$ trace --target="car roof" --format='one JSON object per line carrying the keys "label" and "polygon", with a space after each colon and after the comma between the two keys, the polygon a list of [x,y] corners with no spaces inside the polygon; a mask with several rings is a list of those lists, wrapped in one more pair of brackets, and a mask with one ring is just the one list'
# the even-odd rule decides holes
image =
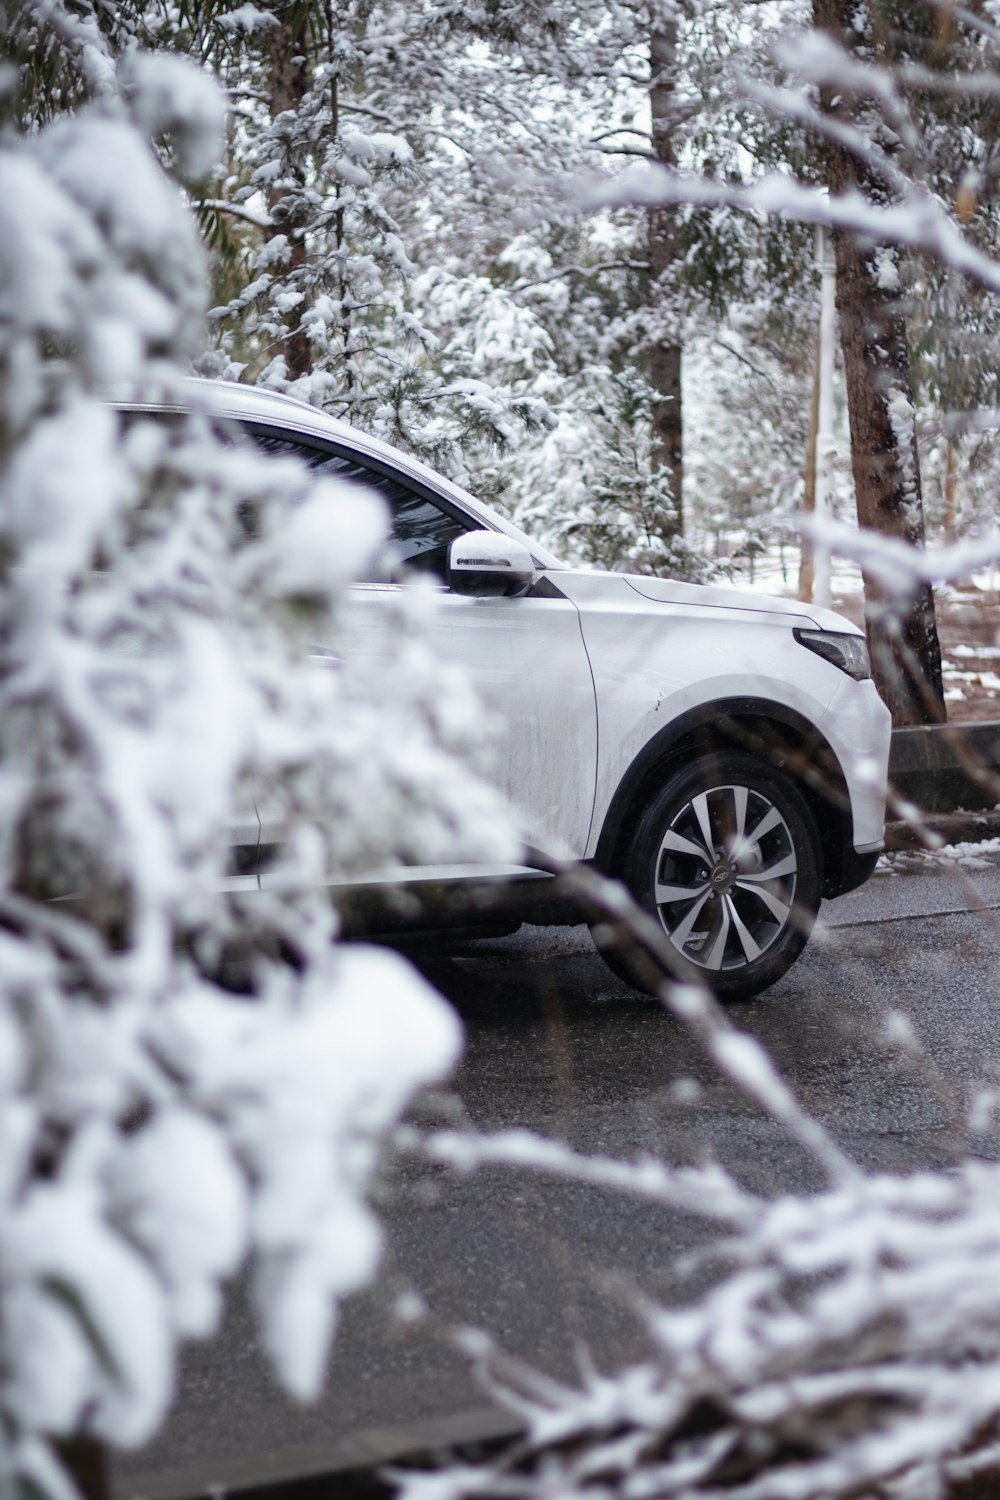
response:
{"label": "car roof", "polygon": [[[470,513],[481,524],[519,539],[529,548],[536,562],[548,569],[564,569],[565,564],[506,519],[452,481],[406,453],[297,398],[262,387],[228,381],[191,377],[183,381],[191,409],[208,411],[211,415],[267,425],[325,441],[343,443],[364,455],[385,463],[435,490]],[[138,410],[176,410],[169,403],[131,399],[116,402],[120,406]]]}

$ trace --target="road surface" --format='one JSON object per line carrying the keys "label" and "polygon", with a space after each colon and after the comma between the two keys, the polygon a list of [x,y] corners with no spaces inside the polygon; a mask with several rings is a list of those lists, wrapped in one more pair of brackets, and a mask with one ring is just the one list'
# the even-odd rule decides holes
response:
{"label": "road surface", "polygon": [[[660,1298],[677,1294],[673,1258],[706,1230],[668,1210],[601,1190],[494,1167],[461,1179],[405,1157],[389,1162],[378,1193],[389,1245],[379,1284],[346,1308],[322,1401],[308,1410],[286,1401],[258,1352],[243,1287],[235,1287],[221,1336],[186,1356],[179,1399],[166,1427],[151,1447],[118,1462],[118,1494],[158,1500],[384,1459],[432,1442],[505,1426],[454,1344],[457,1328],[485,1328],[509,1350],[545,1370],[568,1375],[581,1357],[608,1369],[645,1351],[644,1335],[631,1306],[637,1288]],[[796,1091],[857,1161],[874,1171],[948,1165],[965,1149],[993,1155],[994,1142],[965,1131],[965,1106],[979,1084],[1000,1082],[998,963],[1000,941],[1000,853],[965,858],[902,858],[861,891],[826,906],[809,950],[778,986],[732,1014],[767,1046]],[[714,1155],[748,1183],[767,1192],[807,1190],[820,1182],[816,1168],[778,1127],[717,1072],[677,1021],[615,980],[595,954],[585,929],[524,929],[514,937],[421,954],[421,966],[459,1011],[468,1033],[465,1058],[452,1086],[420,1104],[421,1122],[466,1121],[482,1129],[524,1125],[588,1151],[628,1158],[651,1153],[675,1162]],[[884,1040],[888,1013],[903,1012],[924,1046],[924,1058],[911,1061]],[[401,1317],[416,1291],[429,1311],[416,1322]]]}

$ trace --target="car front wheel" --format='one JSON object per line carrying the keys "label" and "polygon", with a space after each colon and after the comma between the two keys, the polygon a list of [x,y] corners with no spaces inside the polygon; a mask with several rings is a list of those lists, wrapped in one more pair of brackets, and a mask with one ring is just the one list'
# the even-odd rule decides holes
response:
{"label": "car front wheel", "polygon": [[[734,753],[710,758],[674,772],[642,808],[627,848],[611,873],[623,881],[646,911],[655,916],[672,944],[723,1001],[747,999],[775,982],[797,958],[809,935],[820,902],[821,874],[816,826],[804,798],[785,775],[755,757]],[[616,973],[637,988],[649,988],[626,951],[601,946],[602,955]]]}

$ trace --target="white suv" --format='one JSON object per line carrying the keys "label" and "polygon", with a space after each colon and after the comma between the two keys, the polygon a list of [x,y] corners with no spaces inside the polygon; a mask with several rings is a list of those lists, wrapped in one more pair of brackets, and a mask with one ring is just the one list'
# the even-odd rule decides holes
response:
{"label": "white suv", "polygon": [[[377,488],[390,505],[394,556],[437,580],[441,599],[430,632],[440,654],[466,665],[497,726],[495,779],[521,813],[528,843],[576,855],[621,878],[685,956],[726,1000],[746,997],[774,982],[801,952],[820,901],[853,890],[871,874],[882,842],[890,719],[870,680],[865,639],[849,622],[824,609],[732,589],[568,568],[502,517],[417,461],[295,400],[243,385],[197,381],[197,404],[241,425],[263,450],[299,455],[318,474],[333,474]],[[403,922],[440,922],[438,896],[503,878],[507,911],[539,920],[542,876],[477,867],[391,872],[436,901],[417,903]],[[355,585],[346,615],[347,647],[376,661],[387,637],[387,604],[404,584],[382,574]],[[455,902],[464,922],[475,921],[468,905]]]}

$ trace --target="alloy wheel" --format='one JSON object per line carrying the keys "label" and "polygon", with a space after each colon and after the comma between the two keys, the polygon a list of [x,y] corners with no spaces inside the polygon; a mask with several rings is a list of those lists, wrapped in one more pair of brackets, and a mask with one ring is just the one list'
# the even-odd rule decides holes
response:
{"label": "alloy wheel", "polygon": [[771,947],[792,919],[798,863],[794,840],[781,810],[765,795],[747,785],[721,785],[698,793],[681,807],[664,833],[656,860],[654,899],[659,918],[672,942],[688,960],[710,971],[727,971],[751,965]]}

